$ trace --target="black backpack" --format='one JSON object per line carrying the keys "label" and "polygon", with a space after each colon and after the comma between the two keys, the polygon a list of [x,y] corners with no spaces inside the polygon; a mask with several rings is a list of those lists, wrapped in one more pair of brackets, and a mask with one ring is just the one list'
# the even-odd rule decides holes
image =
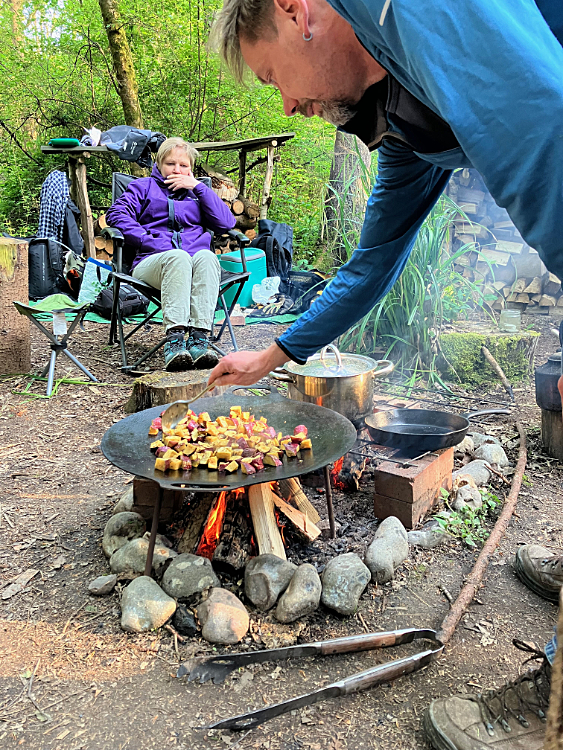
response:
{"label": "black backpack", "polygon": [[[121,284],[119,290],[119,306],[122,318],[126,319],[136,315],[143,314],[147,312],[149,301],[145,296],[128,284]],[[113,286],[109,286],[101,291],[92,306],[93,312],[107,319],[111,319],[113,304]]]}
{"label": "black backpack", "polygon": [[264,219],[259,221],[259,235],[251,242],[249,247],[259,248],[265,252],[266,258],[267,273],[269,277],[279,276],[282,284],[288,281],[292,265],[293,245],[293,230],[291,226]]}

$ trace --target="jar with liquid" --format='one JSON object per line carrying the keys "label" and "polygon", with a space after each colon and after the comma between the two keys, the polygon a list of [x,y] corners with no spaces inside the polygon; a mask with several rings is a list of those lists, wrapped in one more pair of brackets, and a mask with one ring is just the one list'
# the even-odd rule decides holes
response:
{"label": "jar with liquid", "polygon": [[507,309],[503,309],[500,314],[499,329],[501,332],[512,333],[516,333],[520,331],[521,325],[521,313],[519,310]]}

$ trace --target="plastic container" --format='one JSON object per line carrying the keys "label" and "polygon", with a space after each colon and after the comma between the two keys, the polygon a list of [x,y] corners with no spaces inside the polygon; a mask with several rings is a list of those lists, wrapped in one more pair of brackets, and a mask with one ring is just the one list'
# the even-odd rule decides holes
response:
{"label": "plastic container", "polygon": [[278,293],[280,282],[281,281],[279,275],[274,277],[267,277],[259,284],[252,285],[252,299],[254,303],[261,304],[265,304]]}
{"label": "plastic container", "polygon": [[521,325],[521,313],[519,310],[509,309],[503,309],[500,314],[499,329],[501,332],[512,333],[516,333],[520,331]]}
{"label": "plastic container", "polygon": [[[250,276],[244,285],[238,300],[238,304],[242,307],[247,307],[253,305],[252,294],[252,289],[254,284],[260,284],[267,277],[266,258],[264,251],[257,248],[247,248],[245,251],[245,257],[248,271],[250,272]],[[227,271],[233,273],[239,273],[243,272],[242,263],[239,250],[234,252],[226,253],[219,256],[219,262],[222,268]],[[238,289],[238,285],[235,285],[225,293],[225,298],[227,305],[230,305]]]}

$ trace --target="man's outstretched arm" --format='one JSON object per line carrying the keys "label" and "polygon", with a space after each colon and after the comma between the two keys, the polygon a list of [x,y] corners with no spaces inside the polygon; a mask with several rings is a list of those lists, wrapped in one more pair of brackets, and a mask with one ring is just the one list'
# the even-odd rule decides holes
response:
{"label": "man's outstretched arm", "polygon": [[408,259],[421,224],[443,191],[451,173],[422,160],[401,144],[388,140],[379,151],[378,177],[367,206],[366,215],[359,246],[348,263],[341,267],[333,280],[305,314],[264,351],[232,353],[223,359],[210,375],[210,381],[218,385],[233,384],[249,385],[264,377],[272,369],[291,359],[301,363],[323,346],[331,342],[362,318],[387,293],[402,271]]}

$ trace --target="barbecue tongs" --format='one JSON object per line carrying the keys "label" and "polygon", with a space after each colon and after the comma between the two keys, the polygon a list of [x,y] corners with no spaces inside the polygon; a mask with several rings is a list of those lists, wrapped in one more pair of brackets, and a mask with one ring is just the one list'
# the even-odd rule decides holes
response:
{"label": "barbecue tongs", "polygon": [[212,679],[215,684],[221,683],[232,670],[251,664],[315,655],[342,654],[389,647],[424,639],[432,641],[434,646],[408,657],[381,664],[309,693],[238,716],[229,718],[210,725],[206,729],[226,729],[241,730],[253,728],[274,717],[328,698],[351,694],[415,671],[426,665],[443,650],[443,645],[439,640],[435,631],[430,629],[404,629],[392,631],[365,634],[276,649],[195,658],[179,666],[176,677],[188,676],[190,682],[199,679],[200,684]]}

